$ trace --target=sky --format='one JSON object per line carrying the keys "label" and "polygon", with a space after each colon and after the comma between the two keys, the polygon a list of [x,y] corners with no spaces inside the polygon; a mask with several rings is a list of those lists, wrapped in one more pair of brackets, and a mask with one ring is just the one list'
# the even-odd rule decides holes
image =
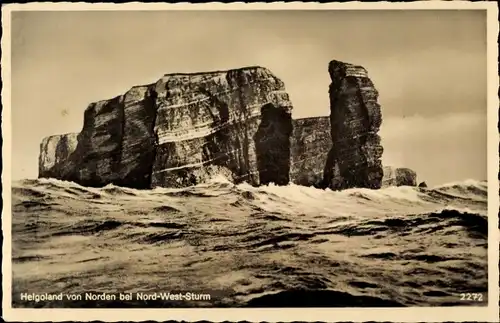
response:
{"label": "sky", "polygon": [[83,112],[89,103],[120,95],[135,85],[153,83],[166,73],[211,71],[258,65],[266,67],[283,81],[292,101],[294,118],[329,115],[328,87],[330,83],[327,67],[330,60],[334,59],[364,66],[378,91],[383,117],[380,133],[384,150],[383,161],[385,165],[412,168],[418,173],[418,180],[433,185],[468,179],[487,179],[486,131],[487,92],[486,59],[486,12],[459,10],[336,11],[332,10],[296,11],[106,11],[13,12],[12,17],[11,79],[12,83],[12,179],[37,178],[39,145],[44,136],[80,131],[83,124]]}

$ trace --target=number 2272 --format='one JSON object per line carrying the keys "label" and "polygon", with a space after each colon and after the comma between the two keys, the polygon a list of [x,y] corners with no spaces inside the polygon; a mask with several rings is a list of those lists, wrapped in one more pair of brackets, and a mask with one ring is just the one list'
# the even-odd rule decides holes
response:
{"label": "number 2272", "polygon": [[460,300],[463,301],[476,301],[480,302],[483,301],[483,294],[481,293],[461,293],[460,296]]}

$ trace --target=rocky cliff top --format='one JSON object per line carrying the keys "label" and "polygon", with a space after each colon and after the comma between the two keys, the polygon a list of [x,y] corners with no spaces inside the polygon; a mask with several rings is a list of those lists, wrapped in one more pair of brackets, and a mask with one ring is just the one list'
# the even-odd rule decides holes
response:
{"label": "rocky cliff top", "polygon": [[[208,83],[212,83],[206,85],[229,86],[237,87],[236,81],[244,84],[250,82],[254,83],[261,80],[272,80],[281,85],[284,89],[284,83],[278,78],[267,68],[260,66],[248,66],[246,67],[223,70],[218,70],[203,72],[168,73],[159,78],[158,81],[152,83],[132,86],[125,94],[119,95],[110,99],[103,99],[90,104],[86,109],[103,106],[111,100],[127,99],[131,100],[143,97],[146,92],[153,90],[159,93],[167,93],[169,84],[172,87],[187,83],[193,84]],[[187,92],[195,92],[199,90],[195,88],[186,87],[182,89],[183,95]],[[180,91],[176,91],[168,94],[179,94]]]}
{"label": "rocky cliff top", "polygon": [[335,60],[329,61],[328,70],[332,81],[347,77],[368,78],[368,73],[365,68],[361,66],[343,62]]}

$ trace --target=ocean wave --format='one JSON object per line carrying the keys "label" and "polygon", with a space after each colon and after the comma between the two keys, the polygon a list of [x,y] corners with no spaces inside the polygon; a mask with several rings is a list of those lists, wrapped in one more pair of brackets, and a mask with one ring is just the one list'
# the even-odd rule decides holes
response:
{"label": "ocean wave", "polygon": [[66,199],[104,205],[112,201],[127,201],[132,200],[161,202],[169,199],[178,204],[152,207],[156,210],[167,209],[171,211],[184,212],[179,205],[184,199],[197,198],[214,198],[227,196],[228,200],[233,200],[229,207],[250,208],[256,210],[289,214],[300,214],[316,212],[320,215],[328,216],[345,214],[350,215],[357,214],[378,215],[409,214],[414,209],[423,214],[445,210],[456,210],[462,213],[486,215],[487,191],[487,183],[469,180],[461,184],[457,183],[448,184],[429,189],[405,186],[399,187],[388,187],[376,190],[355,188],[342,191],[325,190],[291,184],[284,186],[270,185],[255,187],[245,183],[235,185],[220,174],[206,183],[184,188],[164,188],[158,187],[151,190],[140,190],[118,186],[111,184],[101,188],[84,187],[75,183],[51,179],[26,180],[14,183],[12,188],[14,207],[46,209],[52,207],[51,200]]}
{"label": "ocean wave", "polygon": [[245,183],[235,185],[228,179],[221,174],[215,174],[208,182],[184,188],[167,188],[159,187],[149,190],[141,190],[117,186],[113,184],[109,184],[101,188],[85,187],[73,182],[48,178],[32,179],[13,181],[12,190],[21,194],[23,190],[31,190],[31,194],[37,195],[43,191],[63,192],[75,195],[82,194],[92,194],[125,195],[138,196],[145,192],[172,194],[183,192],[190,192],[194,193],[204,189],[221,190],[231,188],[235,188],[241,191],[248,191],[272,194],[285,198],[315,198],[329,194],[355,196],[367,199],[404,199],[410,201],[419,201],[421,196],[430,192],[440,192],[450,194],[457,193],[457,197],[486,197],[488,188],[486,181],[469,180],[445,184],[428,189],[407,186],[395,187],[387,187],[376,190],[360,188],[353,188],[340,191],[332,191],[328,189],[320,189],[292,184],[281,186],[271,184],[255,187]]}
{"label": "ocean wave", "polygon": [[[215,176],[207,183],[185,188],[156,188],[149,190],[139,190],[110,185],[100,188],[85,187],[74,183],[50,179],[24,180],[12,184],[13,291],[15,295],[29,287],[30,292],[58,292],[77,293],[91,290],[125,292],[151,290],[214,290],[225,296],[211,302],[219,306],[401,306],[456,304],[456,286],[461,286],[464,292],[485,292],[487,287],[487,183],[476,181],[448,184],[432,188],[390,187],[378,190],[356,189],[333,191],[295,185],[254,187],[245,183],[235,185],[222,176]],[[88,306],[80,302],[63,306]],[[18,307],[26,304],[16,300]],[[145,306],[138,303],[129,306]]]}

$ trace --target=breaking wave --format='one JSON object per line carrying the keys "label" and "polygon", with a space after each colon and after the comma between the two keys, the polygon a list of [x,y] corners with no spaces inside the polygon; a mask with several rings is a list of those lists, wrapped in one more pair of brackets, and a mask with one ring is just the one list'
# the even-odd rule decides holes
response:
{"label": "breaking wave", "polygon": [[[149,302],[147,306],[158,307],[175,306],[423,306],[465,305],[461,302],[459,293],[487,292],[487,182],[471,180],[429,188],[391,187],[378,190],[350,189],[339,192],[295,185],[254,187],[247,184],[234,184],[219,174],[204,184],[181,189],[161,188],[138,190],[110,185],[100,188],[84,187],[74,183],[51,179],[24,180],[12,183],[13,306],[34,306],[19,301],[20,292],[56,293],[189,291],[211,292],[212,300],[187,304]],[[46,303],[35,306],[48,307],[92,306],[84,302]],[[143,302],[118,303],[92,305],[112,307],[146,306]]]}

